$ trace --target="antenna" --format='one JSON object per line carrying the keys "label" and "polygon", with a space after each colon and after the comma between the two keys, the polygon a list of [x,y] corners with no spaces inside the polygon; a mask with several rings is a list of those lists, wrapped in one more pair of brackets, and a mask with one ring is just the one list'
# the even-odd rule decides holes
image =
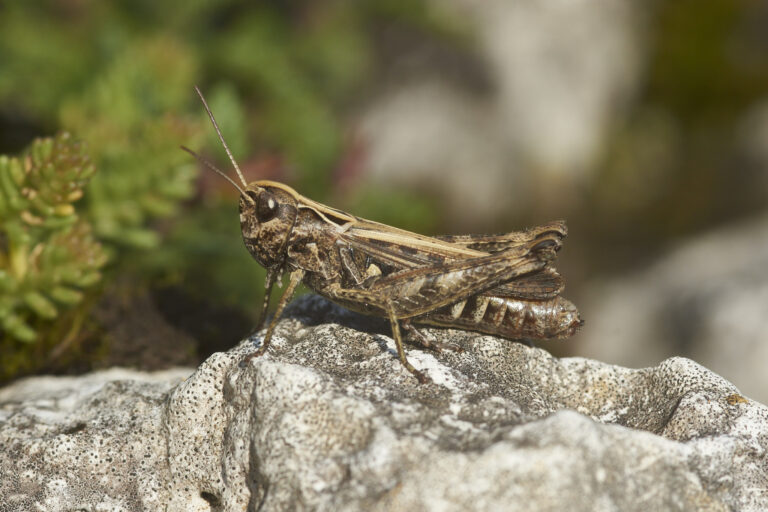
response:
{"label": "antenna", "polygon": [[252,203],[254,203],[254,200],[244,192],[242,188],[233,180],[222,171],[210,162],[192,150],[183,145],[179,147],[190,154],[203,164],[212,170],[224,177],[228,181],[240,192],[241,196]]}
{"label": "antenna", "polygon": [[[244,187],[247,187],[247,184],[242,173],[229,148],[223,137],[218,125],[204,97],[199,88],[195,85],[195,90],[201,99],[207,113],[227,154],[235,169]],[[210,167],[213,167],[202,159],[201,161],[205,163]],[[216,170],[220,173],[222,174],[217,168]]]}

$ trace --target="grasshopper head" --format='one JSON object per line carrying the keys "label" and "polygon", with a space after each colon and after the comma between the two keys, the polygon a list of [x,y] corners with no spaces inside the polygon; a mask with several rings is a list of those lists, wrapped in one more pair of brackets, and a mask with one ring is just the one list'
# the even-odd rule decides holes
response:
{"label": "grasshopper head", "polygon": [[265,267],[272,268],[283,263],[288,239],[298,216],[298,194],[289,187],[275,182],[263,181],[246,184],[244,176],[223,137],[216,121],[201,91],[195,87],[216,132],[236,172],[242,187],[218,168],[188,148],[181,148],[191,154],[202,163],[229,181],[240,193],[240,217],[242,233],[246,247],[253,257]]}
{"label": "grasshopper head", "polygon": [[281,187],[270,186],[260,182],[255,182],[248,185],[242,194],[239,202],[241,228],[243,239],[247,249],[258,262],[268,268],[282,262],[286,246],[286,242],[295,223],[298,210],[295,197]]}

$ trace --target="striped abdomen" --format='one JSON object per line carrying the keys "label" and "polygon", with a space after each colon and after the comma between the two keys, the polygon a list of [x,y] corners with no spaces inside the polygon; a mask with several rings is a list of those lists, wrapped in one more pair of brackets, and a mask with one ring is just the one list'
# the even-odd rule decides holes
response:
{"label": "striped abdomen", "polygon": [[538,339],[561,338],[572,336],[582,324],[577,308],[569,301],[559,296],[545,300],[526,300],[486,295],[478,295],[452,305],[443,307],[430,314],[413,318],[413,322],[470,330],[513,339]]}

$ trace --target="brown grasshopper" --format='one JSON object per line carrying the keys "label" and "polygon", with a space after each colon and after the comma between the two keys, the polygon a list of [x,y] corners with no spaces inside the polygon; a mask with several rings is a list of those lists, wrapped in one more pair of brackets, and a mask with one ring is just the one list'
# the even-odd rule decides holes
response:
{"label": "brown grasshopper", "polygon": [[242,187],[224,173],[186,147],[181,147],[228,180],[240,193],[239,209],[242,234],[246,248],[267,271],[266,293],[258,326],[263,325],[273,285],[286,272],[290,274],[290,281],[278,304],[260,347],[250,357],[265,354],[280,315],[301,282],[317,293],[351,310],[389,319],[400,362],[423,384],[428,378],[411,365],[404,351],[400,326],[407,330],[415,342],[427,348],[460,350],[457,346],[431,341],[414,327],[413,323],[464,329],[514,339],[545,339],[570,337],[583,323],[575,306],[560,295],[564,288],[564,281],[551,265],[567,233],[565,222],[557,221],[525,231],[494,235],[473,235],[428,237],[357,217],[306,198],[285,184],[264,180],[247,184],[223,137],[203,94],[195,88],[239,177]]}

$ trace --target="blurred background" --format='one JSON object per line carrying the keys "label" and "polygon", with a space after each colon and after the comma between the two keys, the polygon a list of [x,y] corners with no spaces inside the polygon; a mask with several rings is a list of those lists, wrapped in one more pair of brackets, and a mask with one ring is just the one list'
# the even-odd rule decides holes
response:
{"label": "blurred background", "polygon": [[177,148],[183,143],[230,170],[192,86],[201,86],[247,178],[283,180],[308,197],[367,218],[427,234],[505,232],[563,218],[571,230],[557,265],[568,282],[565,296],[577,303],[587,323],[571,341],[541,343],[554,354],[582,356],[633,367],[652,365],[672,355],[686,355],[730,379],[747,395],[768,403],[768,3],[750,0],[672,1],[547,0],[323,0],[286,2],[50,0],[0,3],[0,265],[0,381],[35,372],[71,373],[118,364],[148,369],[199,362],[212,352],[232,346],[252,329],[263,293],[264,272],[241,245],[235,189]]}

